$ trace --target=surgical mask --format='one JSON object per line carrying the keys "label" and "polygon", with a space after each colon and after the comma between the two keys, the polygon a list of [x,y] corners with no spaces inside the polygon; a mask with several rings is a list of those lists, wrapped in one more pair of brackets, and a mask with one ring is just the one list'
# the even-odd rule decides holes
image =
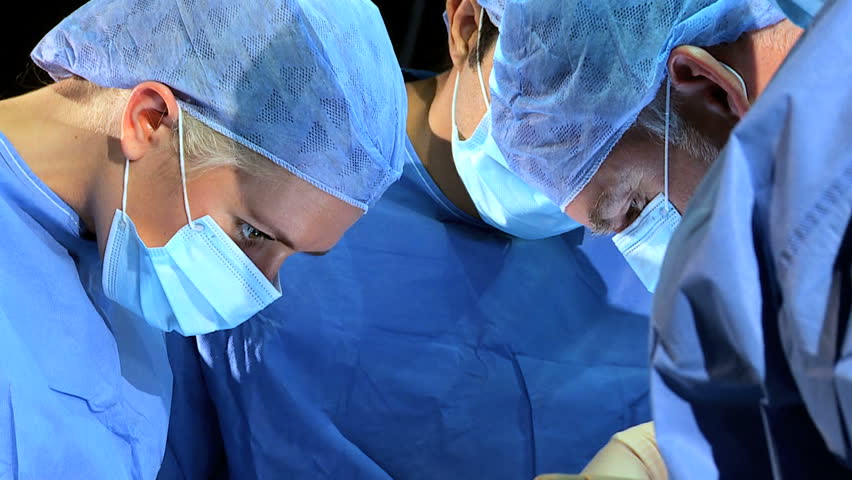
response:
{"label": "surgical mask", "polygon": [[111,227],[105,252],[102,281],[106,296],[132,313],[144,318],[147,323],[163,331],[175,331],[185,336],[199,335],[236,327],[281,296],[280,286],[273,285],[209,215],[194,221],[191,216],[187,194],[183,140],[183,115],[179,112],[179,150],[181,178],[187,225],[178,230],[164,247],[148,248],[139,236],[134,224],[127,214],[127,193],[130,162],[126,160],[121,210],[116,210]]}
{"label": "surgical mask", "polygon": [[659,279],[660,271],[667,247],[673,234],[680,222],[681,216],[665,195],[661,193],[650,202],[642,211],[638,218],[624,230],[613,237],[613,242],[649,292],[654,292]]}
{"label": "surgical mask", "polygon": [[492,135],[491,126],[491,112],[479,59],[477,63],[481,91],[488,110],[471,137],[466,140],[460,140],[455,115],[458,86],[458,74],[455,81],[452,109],[452,152],[457,171],[483,221],[500,230],[516,237],[533,240],[556,236],[574,229],[580,226],[542,193],[529,185],[511,171]]}
{"label": "surgical mask", "polygon": [[[624,230],[613,237],[614,244],[622,254],[649,292],[654,292],[658,282],[662,265],[668,245],[681,220],[681,215],[669,201],[669,141],[671,82],[669,77],[666,87],[665,138],[664,147],[664,192],[658,195],[645,207],[639,216]],[[749,97],[744,79],[728,65],[721,63],[724,67],[738,78],[746,98]]]}

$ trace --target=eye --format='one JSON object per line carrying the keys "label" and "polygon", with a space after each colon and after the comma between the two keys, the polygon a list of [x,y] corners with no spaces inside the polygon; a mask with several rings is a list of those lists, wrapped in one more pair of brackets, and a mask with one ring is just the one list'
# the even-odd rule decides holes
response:
{"label": "eye", "polygon": [[638,218],[642,211],[644,207],[643,202],[637,197],[633,197],[630,202],[627,212],[626,211],[624,222],[625,228],[634,222]]}
{"label": "eye", "polygon": [[248,223],[238,220],[237,223],[239,242],[248,247],[254,246],[259,242],[265,240],[272,240],[272,237]]}

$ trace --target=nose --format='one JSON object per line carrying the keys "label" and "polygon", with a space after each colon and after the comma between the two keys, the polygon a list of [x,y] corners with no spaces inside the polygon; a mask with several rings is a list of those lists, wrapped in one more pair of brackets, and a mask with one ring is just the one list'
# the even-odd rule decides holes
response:
{"label": "nose", "polygon": [[279,276],[279,272],[284,262],[292,254],[288,252],[263,252],[265,253],[249,256],[258,268],[270,282],[275,283]]}

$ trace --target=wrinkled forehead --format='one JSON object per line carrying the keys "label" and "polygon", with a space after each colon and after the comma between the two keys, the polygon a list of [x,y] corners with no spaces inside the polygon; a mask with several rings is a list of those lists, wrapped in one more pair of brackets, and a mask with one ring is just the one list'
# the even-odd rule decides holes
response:
{"label": "wrinkled forehead", "polygon": [[637,193],[644,180],[656,173],[648,169],[649,162],[640,160],[644,144],[639,142],[629,143],[622,141],[606,158],[589,181],[567,206],[566,212],[577,220],[587,225],[593,224],[596,229],[609,230],[606,220],[614,218]]}
{"label": "wrinkled forehead", "polygon": [[603,163],[596,173],[576,198],[584,197],[593,199],[592,206],[600,209],[611,207],[613,203],[619,203],[624,201],[638,185],[645,174],[638,165],[620,165],[617,161],[609,162],[611,155]]}
{"label": "wrinkled forehead", "polygon": [[656,153],[659,144],[634,124],[627,131],[604,159],[585,187],[581,190],[581,194],[590,190],[606,190],[613,194],[620,193],[626,185],[635,185],[640,179],[649,174],[648,167]]}

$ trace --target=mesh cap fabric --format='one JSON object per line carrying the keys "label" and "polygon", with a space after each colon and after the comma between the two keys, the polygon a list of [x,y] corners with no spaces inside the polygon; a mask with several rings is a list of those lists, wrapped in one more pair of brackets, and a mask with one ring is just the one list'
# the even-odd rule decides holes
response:
{"label": "mesh cap fabric", "polygon": [[507,0],[494,57],[494,68],[490,83],[492,94],[492,118],[494,135],[512,170],[563,208],[583,189],[620,138],[635,121],[641,110],[653,100],[665,77],[667,59],[673,48],[683,44],[707,46],[733,41],[746,32],[776,23],[784,17],[769,0]]}
{"label": "mesh cap fabric", "polygon": [[401,73],[378,9],[367,0],[92,0],[70,15],[45,36],[32,53],[33,60],[56,80],[76,75],[104,87],[131,89],[143,81],[157,81],[172,87],[183,108],[211,128],[262,155],[324,191],[365,210],[376,201],[391,183],[400,177],[405,155],[407,100]]}

